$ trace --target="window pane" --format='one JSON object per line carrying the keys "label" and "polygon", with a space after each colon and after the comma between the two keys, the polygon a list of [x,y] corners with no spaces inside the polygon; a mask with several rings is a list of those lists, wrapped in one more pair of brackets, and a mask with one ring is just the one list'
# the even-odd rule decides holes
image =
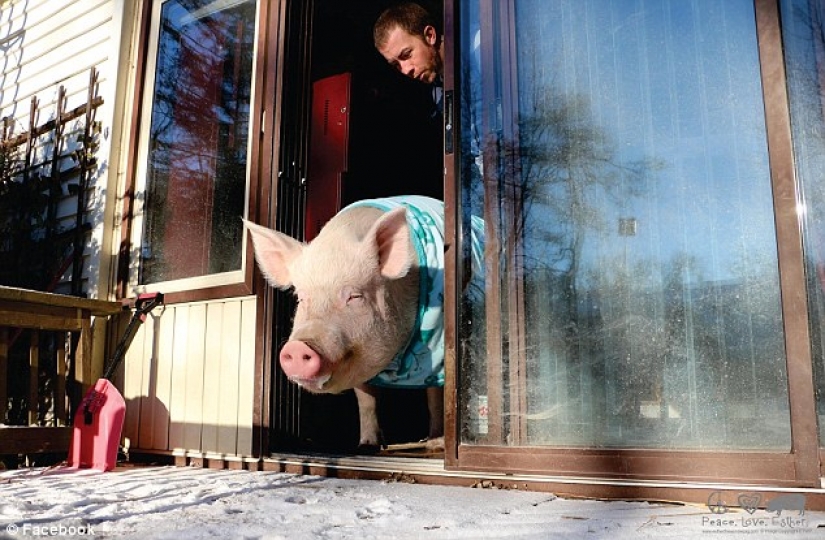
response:
{"label": "window pane", "polygon": [[155,72],[148,152],[144,240],[141,252],[141,284],[214,274],[241,269],[242,222],[247,182],[247,154],[252,64],[255,32],[255,1],[169,0],[162,5]]}
{"label": "window pane", "polygon": [[809,311],[819,423],[820,444],[825,446],[825,290],[825,180],[825,119],[822,114],[825,95],[822,84],[825,73],[825,4],[820,1],[785,0],[781,3],[782,25],[788,83],[797,178],[801,187],[801,203],[809,305]]}
{"label": "window pane", "polygon": [[462,183],[465,232],[473,215],[485,217],[486,253],[483,282],[465,288],[461,326],[462,442],[467,443],[635,448],[790,450],[790,424],[775,233],[753,1],[520,0],[511,2],[462,1]]}

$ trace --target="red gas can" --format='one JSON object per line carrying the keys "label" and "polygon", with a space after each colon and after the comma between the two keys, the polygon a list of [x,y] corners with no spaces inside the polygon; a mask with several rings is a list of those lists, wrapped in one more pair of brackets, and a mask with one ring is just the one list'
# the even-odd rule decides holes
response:
{"label": "red gas can", "polygon": [[70,447],[68,463],[71,468],[89,468],[105,471],[113,470],[117,461],[117,454],[125,416],[125,401],[121,394],[109,380],[101,378],[96,381],[95,387],[88,391],[82,402],[73,422],[73,435]]}

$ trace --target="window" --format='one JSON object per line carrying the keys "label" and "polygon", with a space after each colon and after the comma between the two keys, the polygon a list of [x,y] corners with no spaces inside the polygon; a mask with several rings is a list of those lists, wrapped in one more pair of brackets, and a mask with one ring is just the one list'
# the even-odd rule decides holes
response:
{"label": "window", "polygon": [[138,179],[144,183],[137,196],[143,195],[142,222],[135,227],[140,247],[137,282],[142,285],[164,282],[180,282],[179,289],[238,281],[242,267],[244,239],[242,221],[247,199],[251,96],[257,8],[255,0],[167,0],[155,2],[152,20],[150,60],[143,111],[149,117],[142,134]]}
{"label": "window", "polygon": [[801,189],[799,201],[803,228],[812,348],[819,420],[819,437],[821,446],[825,446],[825,182],[825,119],[823,111],[823,97],[822,78],[825,73],[825,5],[821,2],[786,0],[781,3],[784,44],[794,146],[796,172]]}
{"label": "window", "polygon": [[461,445],[477,445],[789,452],[791,445],[789,400],[773,206],[754,6],[752,1],[641,2],[617,0],[580,0],[497,2],[465,0],[461,1],[460,52],[462,230],[469,231],[472,218],[484,217],[486,239],[484,268],[464,290],[461,307],[460,346]]}

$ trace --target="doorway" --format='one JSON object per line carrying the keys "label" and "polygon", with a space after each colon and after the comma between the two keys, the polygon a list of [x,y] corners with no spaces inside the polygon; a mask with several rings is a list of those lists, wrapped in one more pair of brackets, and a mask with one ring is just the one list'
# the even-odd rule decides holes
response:
{"label": "doorway", "polygon": [[[316,230],[315,219],[319,212],[324,215],[318,227],[337,209],[360,199],[402,195],[425,195],[443,200],[443,122],[441,116],[433,113],[432,89],[395,72],[372,46],[372,26],[379,13],[398,0],[294,0],[287,5],[282,126],[278,195],[279,229],[298,238],[310,239]],[[277,362],[273,362],[271,405],[271,451],[291,450],[352,453],[358,446],[358,410],[353,392],[336,395],[314,395],[299,390],[285,379]],[[428,422],[425,392],[414,390],[383,391],[378,411],[386,444],[419,440],[427,436]],[[273,345],[273,359],[289,335],[294,306],[290,293],[276,292]],[[347,123],[340,149],[331,150],[313,139],[313,127],[331,121]]]}

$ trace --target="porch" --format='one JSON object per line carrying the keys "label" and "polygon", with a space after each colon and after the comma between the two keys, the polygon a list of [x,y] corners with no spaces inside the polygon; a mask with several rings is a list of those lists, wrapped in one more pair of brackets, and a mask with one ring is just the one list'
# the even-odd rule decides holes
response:
{"label": "porch", "polygon": [[73,413],[84,393],[103,373],[103,355],[93,352],[93,333],[97,325],[92,318],[108,318],[123,311],[120,303],[55,294],[10,287],[0,286],[0,424],[0,456],[68,452]]}

